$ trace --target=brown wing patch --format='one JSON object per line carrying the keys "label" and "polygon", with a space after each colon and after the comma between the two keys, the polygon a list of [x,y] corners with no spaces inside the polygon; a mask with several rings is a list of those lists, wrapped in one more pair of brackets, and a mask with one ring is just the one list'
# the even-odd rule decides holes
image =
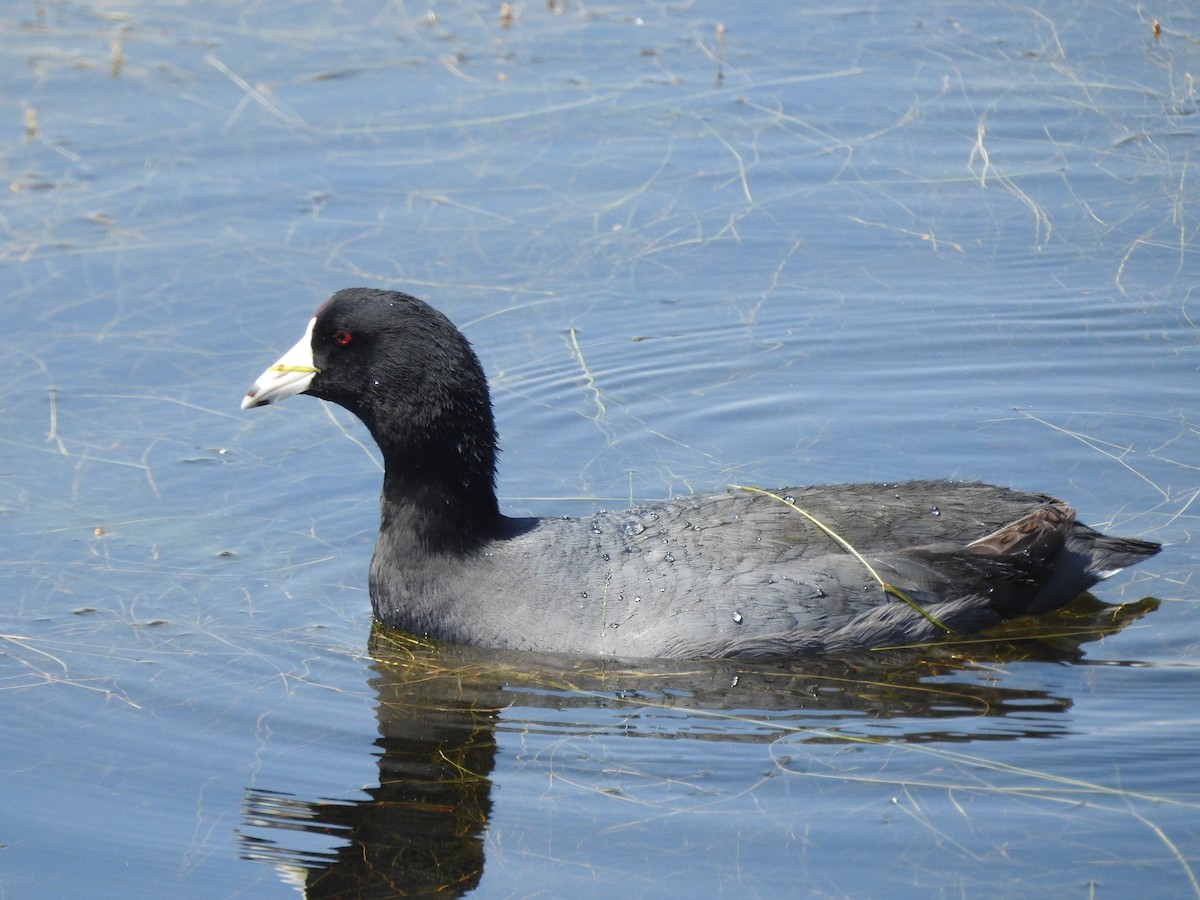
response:
{"label": "brown wing patch", "polygon": [[1049,504],[1032,511],[1021,518],[987,535],[969,543],[966,547],[977,554],[996,557],[1022,555],[1034,558],[1042,557],[1054,552],[1061,544],[1070,530],[1075,520],[1075,510],[1063,505]]}

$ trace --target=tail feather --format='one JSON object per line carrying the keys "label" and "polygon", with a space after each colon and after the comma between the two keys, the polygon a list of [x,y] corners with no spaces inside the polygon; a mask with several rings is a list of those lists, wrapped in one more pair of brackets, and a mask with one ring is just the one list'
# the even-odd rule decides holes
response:
{"label": "tail feather", "polygon": [[1068,548],[1089,555],[1090,561],[1087,571],[1097,581],[1110,577],[1120,571],[1160,552],[1161,544],[1134,538],[1108,536],[1086,526],[1077,525],[1068,539]]}
{"label": "tail feather", "polygon": [[1160,544],[1139,539],[1109,536],[1081,523],[1074,523],[1056,563],[1052,576],[1042,587],[1029,606],[1029,612],[1035,614],[1057,608],[1087,590],[1099,581],[1112,576],[1124,569],[1158,553],[1162,549]]}

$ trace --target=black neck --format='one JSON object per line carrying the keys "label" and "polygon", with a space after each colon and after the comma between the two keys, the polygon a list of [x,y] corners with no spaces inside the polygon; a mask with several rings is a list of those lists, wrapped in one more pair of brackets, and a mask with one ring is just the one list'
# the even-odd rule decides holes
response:
{"label": "black neck", "polygon": [[427,464],[423,469],[406,468],[402,462],[390,460],[386,464],[381,504],[381,531],[398,537],[402,534],[414,542],[413,550],[431,553],[466,553],[495,536],[502,522],[490,474],[486,477],[470,477],[459,468],[449,473]]}

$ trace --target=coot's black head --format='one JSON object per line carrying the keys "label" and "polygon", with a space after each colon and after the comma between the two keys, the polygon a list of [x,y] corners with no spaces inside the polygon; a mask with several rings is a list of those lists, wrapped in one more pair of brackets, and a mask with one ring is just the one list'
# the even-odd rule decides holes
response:
{"label": "coot's black head", "polygon": [[303,338],[260,377],[242,402],[243,409],[265,405],[302,392],[339,404],[359,417],[371,432],[384,456],[386,475],[385,494],[413,490],[449,495],[445,502],[452,502],[458,494],[490,513],[495,508],[494,485],[496,436],[486,380],[481,365],[465,337],[444,315],[421,300],[399,292],[354,288],[337,292],[318,309]]}

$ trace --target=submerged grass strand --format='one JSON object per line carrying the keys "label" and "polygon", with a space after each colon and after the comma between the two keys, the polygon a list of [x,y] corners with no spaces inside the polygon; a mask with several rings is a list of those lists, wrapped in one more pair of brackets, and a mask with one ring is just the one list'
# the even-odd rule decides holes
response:
{"label": "submerged grass strand", "polygon": [[789,499],[772,492],[753,486],[730,485],[735,489],[766,496],[778,501],[804,517],[857,560],[880,586],[884,593],[892,595],[906,603],[928,621],[949,635],[956,633],[939,621],[898,588],[884,581],[875,569],[853,546],[835,531]]}

